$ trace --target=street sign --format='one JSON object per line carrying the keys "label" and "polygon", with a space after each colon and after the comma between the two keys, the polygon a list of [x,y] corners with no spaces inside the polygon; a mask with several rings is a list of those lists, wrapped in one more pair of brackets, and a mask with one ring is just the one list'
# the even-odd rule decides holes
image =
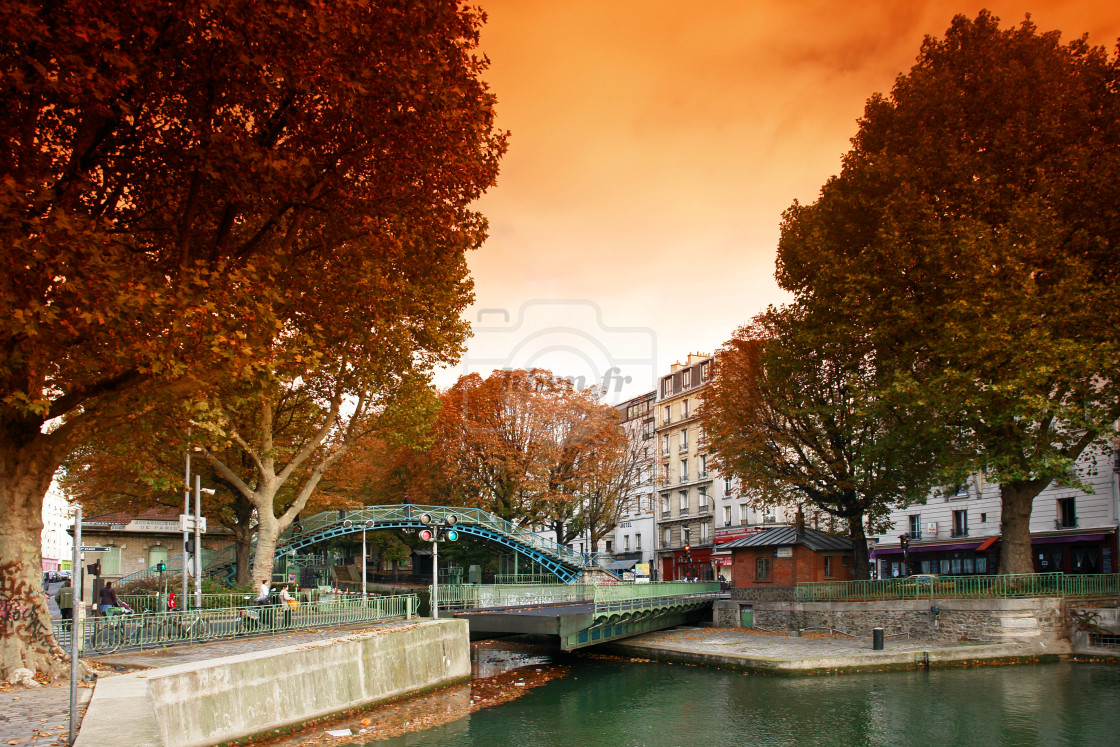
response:
{"label": "street sign", "polygon": [[105,546],[80,546],[80,552],[109,552],[109,547]]}
{"label": "street sign", "polygon": [[[179,515],[179,530],[185,532],[193,532],[195,527],[195,519],[194,515],[184,514]],[[207,517],[201,517],[199,526],[200,528],[200,533],[207,533]]]}

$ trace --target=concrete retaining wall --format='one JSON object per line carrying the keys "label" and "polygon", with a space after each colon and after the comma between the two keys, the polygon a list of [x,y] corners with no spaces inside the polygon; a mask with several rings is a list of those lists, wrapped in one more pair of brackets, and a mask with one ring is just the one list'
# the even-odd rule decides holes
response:
{"label": "concrete retaining wall", "polygon": [[991,643],[1024,642],[1047,644],[1069,641],[1060,598],[1024,598],[1020,599],[952,599],[849,602],[794,602],[726,600],[715,603],[713,620],[717,627],[739,627],[741,608],[749,605],[753,612],[754,626],[765,630],[793,632],[806,629],[825,628],[852,635],[870,636],[873,628],[882,627],[887,636],[906,635],[927,640],[984,642]]}
{"label": "concrete retaining wall", "polygon": [[100,747],[117,744],[126,747],[189,747],[211,745],[258,734],[470,677],[469,634],[466,620],[431,620],[350,635],[324,641],[105,678],[98,682],[76,743],[77,747]]}

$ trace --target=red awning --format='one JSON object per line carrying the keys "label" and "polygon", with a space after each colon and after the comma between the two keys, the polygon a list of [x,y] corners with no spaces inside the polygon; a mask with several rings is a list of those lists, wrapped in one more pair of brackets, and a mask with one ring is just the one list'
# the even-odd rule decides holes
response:
{"label": "red awning", "polygon": [[999,535],[995,535],[990,537],[986,540],[978,547],[976,549],[977,552],[981,552],[986,550],[992,546],[995,542],[999,540]]}

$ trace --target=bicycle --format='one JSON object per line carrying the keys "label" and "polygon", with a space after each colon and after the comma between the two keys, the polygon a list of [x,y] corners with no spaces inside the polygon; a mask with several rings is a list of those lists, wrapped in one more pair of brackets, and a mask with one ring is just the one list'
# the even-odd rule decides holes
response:
{"label": "bicycle", "polygon": [[209,639],[212,634],[209,620],[199,611],[184,612],[168,618],[165,622],[166,629],[165,633],[168,638],[174,637],[180,639],[204,641]]}
{"label": "bicycle", "polygon": [[153,629],[151,621],[144,615],[136,616],[133,621],[134,611],[126,606],[109,608],[104,619],[95,619],[96,629],[92,638],[93,648],[100,653],[113,653],[123,645],[143,646],[145,635],[151,637]]}

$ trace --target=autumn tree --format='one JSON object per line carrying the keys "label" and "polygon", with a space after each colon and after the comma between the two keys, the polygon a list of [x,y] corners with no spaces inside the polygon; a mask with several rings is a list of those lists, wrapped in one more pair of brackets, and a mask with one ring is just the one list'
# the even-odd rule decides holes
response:
{"label": "autumn tree", "polygon": [[442,0],[340,0],[324,7],[291,0],[208,2],[76,0],[42,3],[14,1],[0,4],[0,92],[6,105],[0,109],[0,257],[5,271],[0,282],[0,487],[0,598],[20,614],[7,618],[0,642],[0,678],[19,666],[61,676],[66,659],[53,641],[46,607],[39,595],[41,504],[56,469],[64,457],[103,429],[136,421],[164,403],[228,379],[255,375],[283,358],[316,366],[355,334],[364,341],[399,323],[415,332],[410,351],[424,368],[451,359],[466,333],[459,316],[470,286],[463,252],[480,245],[486,224],[469,206],[494,180],[505,137],[493,129],[493,100],[480,77],[486,62],[474,54],[482,14]]}
{"label": "autumn tree", "polygon": [[378,477],[367,481],[377,502],[400,502],[404,497],[415,502],[478,507],[511,521],[549,526],[561,544],[586,531],[604,533],[612,528],[620,493],[636,478],[631,474],[638,457],[625,458],[627,440],[613,408],[598,403],[593,392],[575,390],[570,381],[556,378],[547,370],[495,371],[485,379],[476,374],[464,376],[439,396],[440,408],[427,448],[390,448],[371,456],[365,467]]}
{"label": "autumn tree", "polygon": [[1058,32],[1039,33],[1029,20],[1005,31],[989,12],[972,19],[958,15],[942,39],[926,38],[913,70],[899,77],[890,95],[870,98],[840,175],[828,182],[813,205],[794,204],[784,215],[776,276],[800,303],[849,327],[869,330],[879,362],[895,371],[889,389],[910,401],[912,410],[934,412],[947,426],[940,437],[958,447],[944,466],[951,474],[982,470],[1001,485],[1001,573],[1032,573],[1029,526],[1033,500],[1050,482],[1069,483],[1076,457],[1112,430],[1120,411],[1117,250],[1120,237],[1120,64],[1082,37],[1062,45]]}
{"label": "autumn tree", "polygon": [[[373,358],[360,368],[348,360],[334,367],[323,366],[294,380],[276,380],[241,396],[227,394],[213,403],[211,410],[216,417],[211,438],[203,441],[202,454],[216,475],[256,510],[256,543],[252,566],[254,583],[271,580],[275,550],[280,535],[308,505],[327,472],[359,441],[374,434],[387,441],[407,440],[430,425],[428,414],[434,415],[434,393],[428,385],[428,371],[408,371],[406,361],[398,361],[372,346]],[[371,378],[375,360],[384,366]],[[224,457],[223,450],[234,454],[235,461]],[[218,443],[218,449],[204,445],[208,442]]]}
{"label": "autumn tree", "polygon": [[923,500],[937,479],[934,446],[914,424],[913,415],[881,399],[875,357],[865,338],[838,335],[836,328],[808,317],[803,308],[771,308],[740,329],[719,351],[714,376],[700,417],[715,461],[722,474],[737,479],[758,505],[809,505],[842,521],[853,544],[855,577],[869,578],[866,529],[881,530],[892,507]]}

